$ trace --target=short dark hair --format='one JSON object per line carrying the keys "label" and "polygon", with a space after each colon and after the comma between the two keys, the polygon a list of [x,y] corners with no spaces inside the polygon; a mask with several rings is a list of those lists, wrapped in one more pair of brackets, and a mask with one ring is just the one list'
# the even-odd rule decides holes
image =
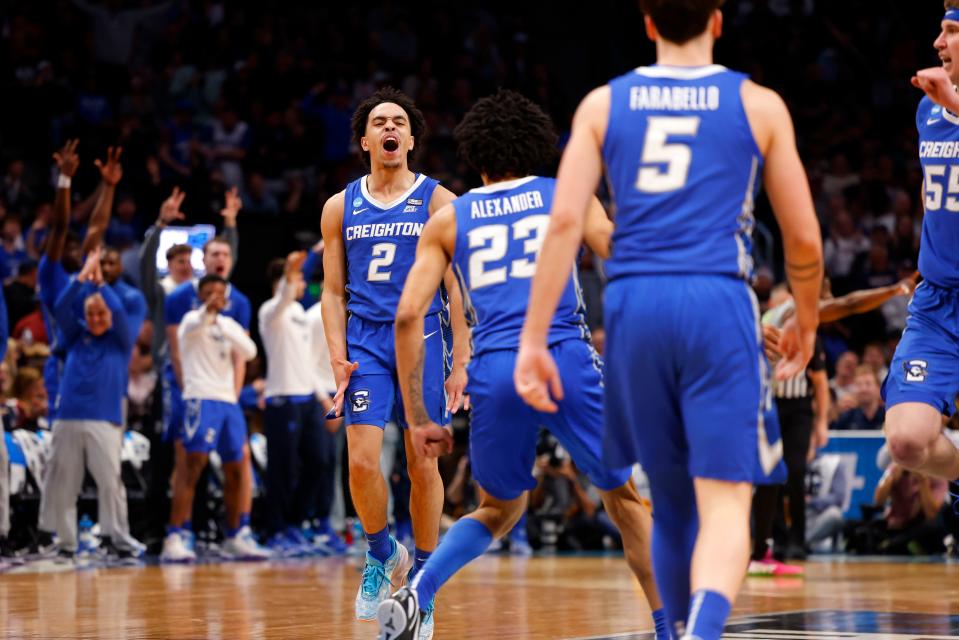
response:
{"label": "short dark hair", "polygon": [[491,180],[529,175],[537,169],[546,166],[556,155],[557,135],[550,117],[536,104],[515,91],[500,89],[494,94],[478,100],[466,114],[454,131],[459,154],[471,167]]}
{"label": "short dark hair", "polygon": [[223,244],[230,247],[232,255],[232,246],[225,236],[217,235],[212,238],[206,241],[203,246],[202,250],[205,257],[209,246],[213,244]]}
{"label": "short dark hair", "polygon": [[166,258],[168,262],[180,255],[187,254],[193,255],[193,246],[186,244],[174,244],[166,251]]}
{"label": "short dark hair", "polygon": [[201,277],[198,282],[197,291],[201,291],[206,285],[216,283],[220,283],[226,285],[227,283],[226,279],[218,275],[210,273],[212,274],[207,274]]}
{"label": "short dark hair", "polygon": [[416,143],[413,150],[408,153],[407,162],[412,162],[420,142],[426,133],[426,123],[424,115],[416,106],[413,100],[404,93],[390,86],[385,86],[360,103],[354,112],[351,119],[351,126],[353,134],[353,141],[357,146],[363,161],[367,167],[371,166],[370,156],[369,152],[362,149],[360,142],[365,135],[369,114],[379,105],[385,103],[395,103],[404,110],[409,118],[411,134],[414,138]]}
{"label": "short dark hair", "polygon": [[277,281],[284,277],[286,263],[286,259],[282,258],[276,258],[269,263],[267,269],[267,276],[271,286],[275,285]]}
{"label": "short dark hair", "polygon": [[678,44],[682,44],[703,33],[713,12],[722,6],[725,0],[640,0],[640,7],[643,13],[650,17],[660,35],[666,40]]}

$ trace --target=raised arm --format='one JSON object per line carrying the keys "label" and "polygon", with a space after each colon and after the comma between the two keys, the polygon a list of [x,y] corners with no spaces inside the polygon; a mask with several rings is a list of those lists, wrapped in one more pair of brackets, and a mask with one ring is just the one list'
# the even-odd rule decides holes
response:
{"label": "raised arm", "polygon": [[819,318],[818,309],[823,267],[821,234],[804,168],[797,151],[792,121],[785,104],[775,92],[746,80],[742,89],[743,103],[758,146],[765,158],[764,179],[765,187],[782,233],[787,275],[796,305],[796,315],[784,325],[779,345],[784,357],[776,366],[776,378],[789,379],[804,369],[812,356]]}
{"label": "raised arm", "polygon": [[[133,331],[128,313],[119,297],[113,290],[111,286],[104,284],[98,290],[112,314],[112,324],[111,331],[123,350],[129,355],[138,334]],[[136,328],[138,333],[143,318]]]}
{"label": "raised arm", "polygon": [[879,307],[887,301],[897,296],[907,296],[913,293],[919,273],[915,273],[893,285],[864,290],[855,291],[840,297],[819,301],[819,318],[821,323],[832,322],[849,316],[867,312]]}
{"label": "raised arm", "polygon": [[83,244],[83,251],[86,253],[101,245],[110,221],[116,186],[122,177],[122,167],[119,161],[122,151],[122,147],[109,147],[107,151],[107,158],[105,162],[95,158],[94,162],[101,174],[101,183]]}
{"label": "raised arm", "polygon": [[607,125],[611,90],[606,86],[593,91],[582,101],[574,117],[571,136],[561,160],[548,228],[538,259],[522,334],[514,378],[518,394],[533,408],[554,413],[558,408],[551,397],[562,400],[563,392],[558,370],[547,348],[548,332],[559,300],[569,280],[579,247],[582,242],[585,222],[602,170],[601,148]]}
{"label": "raised arm", "polygon": [[66,345],[72,344],[79,336],[82,330],[76,307],[77,300],[86,285],[75,277],[57,299],[54,309],[54,316],[57,322],[57,327],[63,334]]}
{"label": "raised arm", "polygon": [[351,375],[359,364],[347,361],[346,340],[346,299],[345,295],[346,275],[346,261],[342,230],[344,207],[344,193],[340,192],[329,199],[324,206],[321,219],[321,229],[325,248],[323,257],[324,273],[324,285],[321,297],[321,310],[331,363],[337,387],[334,403],[336,415],[342,415],[343,397]]}
{"label": "raised arm", "polygon": [[451,205],[447,205],[428,220],[418,243],[415,261],[409,272],[396,312],[395,327],[395,339],[397,375],[401,391],[408,425],[418,454],[433,457],[450,452],[453,443],[451,432],[432,422],[426,409],[423,396],[423,379],[425,348],[423,336],[424,317],[450,265],[455,241],[456,227],[455,211]]}
{"label": "raised arm", "polygon": [[161,205],[159,216],[155,224],[147,230],[139,255],[139,261],[140,279],[142,290],[146,298],[148,308],[153,315],[160,299],[158,294],[159,280],[156,265],[156,254],[158,250],[161,233],[163,229],[174,221],[184,219],[185,215],[179,209],[186,195],[175,186],[172,193]]}
{"label": "raised arm", "polygon": [[231,278],[239,261],[239,236],[237,224],[237,220],[238,214],[242,207],[242,201],[238,194],[238,189],[235,187],[225,193],[225,204],[219,215],[223,216],[224,223],[222,234],[230,247],[233,260],[231,270],[226,276],[227,281]]}
{"label": "raised arm", "polygon": [[46,243],[45,254],[48,260],[54,262],[59,262],[62,256],[71,214],[71,181],[79,165],[79,157],[76,152],[79,140],[74,139],[67,142],[61,150],[52,155],[57,164],[60,172],[55,196],[52,222]]}
{"label": "raised arm", "polygon": [[264,304],[260,312],[260,323],[264,326],[268,325],[280,318],[283,311],[295,301],[296,289],[296,280],[301,277],[303,263],[306,258],[306,252],[302,251],[289,253],[284,268],[284,277],[280,279],[273,297]]}

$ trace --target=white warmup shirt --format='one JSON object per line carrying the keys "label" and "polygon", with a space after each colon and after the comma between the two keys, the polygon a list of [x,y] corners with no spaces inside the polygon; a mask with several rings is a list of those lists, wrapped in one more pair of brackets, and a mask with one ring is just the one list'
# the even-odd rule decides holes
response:
{"label": "white warmup shirt", "polygon": [[261,306],[258,313],[259,328],[267,359],[267,370],[265,392],[267,398],[281,396],[312,396],[314,392],[311,334],[306,312],[295,298],[295,287],[289,286],[285,277],[280,280],[275,295]]}
{"label": "white warmup shirt", "polygon": [[310,308],[306,313],[312,334],[312,357],[315,385],[315,389],[318,393],[333,395],[336,390],[336,384],[330,361],[330,355],[321,313],[321,306],[319,302]]}
{"label": "white warmup shirt", "polygon": [[203,307],[186,313],[179,325],[177,334],[179,342],[184,384],[183,399],[205,399],[233,403],[238,401],[235,385],[233,351],[237,352],[243,359],[248,361],[254,358],[257,352],[256,345],[238,322],[227,316],[220,314],[212,316]]}

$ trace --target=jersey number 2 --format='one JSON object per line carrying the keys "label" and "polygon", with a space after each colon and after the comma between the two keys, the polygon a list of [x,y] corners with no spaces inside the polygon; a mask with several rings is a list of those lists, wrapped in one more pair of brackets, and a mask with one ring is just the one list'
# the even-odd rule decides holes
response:
{"label": "jersey number 2", "polygon": [[684,143],[668,142],[669,135],[693,136],[697,134],[701,118],[695,116],[649,116],[642,154],[640,168],[637,176],[636,187],[639,191],[647,193],[664,193],[682,188],[686,183],[692,158],[692,152],[690,146]]}
{"label": "jersey number 2", "polygon": [[395,258],[396,250],[396,245],[392,243],[378,243],[372,246],[372,258],[368,267],[368,281],[373,282],[386,282],[390,280],[390,270],[383,270],[391,266]]}

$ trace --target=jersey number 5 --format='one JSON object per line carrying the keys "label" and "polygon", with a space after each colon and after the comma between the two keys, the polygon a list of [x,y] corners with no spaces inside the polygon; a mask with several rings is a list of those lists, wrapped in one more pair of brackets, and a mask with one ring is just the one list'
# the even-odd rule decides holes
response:
{"label": "jersey number 5", "polygon": [[[930,165],[924,167],[925,197],[925,207],[927,211],[938,211],[944,205],[946,210],[952,212],[959,212],[959,173],[959,166],[953,165]],[[944,184],[945,182],[946,194],[944,204],[943,198]],[[948,180],[945,180],[948,168]]]}
{"label": "jersey number 5", "polygon": [[[511,225],[499,224],[478,227],[468,232],[469,249],[474,250],[469,258],[470,289],[474,290],[491,285],[505,282],[508,276],[515,278],[532,278],[535,272],[535,261],[543,242],[545,232],[549,222],[549,215],[538,214],[522,218]],[[501,260],[507,255],[511,229],[513,241],[523,241],[523,253],[527,256],[532,256],[532,260],[526,257],[512,260],[508,274],[506,265],[488,269],[489,263]]]}
{"label": "jersey number 5", "polygon": [[693,136],[697,134],[700,121],[699,116],[649,116],[643,148],[640,168],[637,175],[636,187],[639,191],[647,193],[664,193],[682,188],[686,183],[692,158],[692,152],[689,144],[668,142],[669,135]]}

